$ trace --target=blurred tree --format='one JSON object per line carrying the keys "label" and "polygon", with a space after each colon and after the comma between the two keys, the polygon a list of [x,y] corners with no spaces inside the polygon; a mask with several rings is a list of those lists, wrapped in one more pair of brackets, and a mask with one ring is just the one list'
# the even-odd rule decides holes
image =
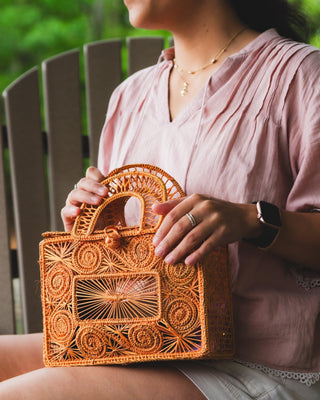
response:
{"label": "blurred tree", "polygon": [[319,26],[320,20],[319,22],[320,10],[320,1],[318,0],[288,0],[295,4],[305,12],[314,25],[313,27],[314,29],[317,24],[319,30]]}
{"label": "blurred tree", "polygon": [[289,0],[293,3],[300,7],[303,11],[308,17],[310,23],[311,41],[312,44],[320,48],[320,0]]}
{"label": "blurred tree", "polygon": [[0,35],[1,39],[0,54],[0,89],[3,89],[12,79],[26,70],[39,63],[44,59],[65,50],[79,46],[90,38],[89,33],[90,29],[88,25],[86,14],[90,8],[92,0],[80,0],[76,2],[66,2],[62,0],[17,0],[11,1],[5,0],[1,0],[0,25]]}
{"label": "blurred tree", "polygon": [[[55,0],[0,0],[0,92],[17,77],[30,68],[41,63],[45,59],[70,49],[81,47],[84,43],[105,38],[122,37],[127,36],[135,32],[129,23],[126,8],[122,0],[79,0],[75,1]],[[139,34],[146,34],[142,30]]]}

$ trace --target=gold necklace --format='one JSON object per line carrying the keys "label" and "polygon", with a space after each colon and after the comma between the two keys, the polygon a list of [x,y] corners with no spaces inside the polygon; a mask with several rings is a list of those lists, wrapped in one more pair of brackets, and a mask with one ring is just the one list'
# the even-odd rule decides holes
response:
{"label": "gold necklace", "polygon": [[176,59],[174,57],[173,61],[174,67],[176,70],[179,76],[183,82],[183,89],[179,92],[182,97],[188,94],[189,82],[183,77],[182,73],[188,74],[189,75],[193,75],[199,72],[204,70],[213,64],[217,62],[220,56],[228,49],[230,45],[243,31],[247,29],[248,28],[243,28],[233,36],[231,38],[225,45],[209,62],[195,70],[186,70],[181,67],[176,63]]}

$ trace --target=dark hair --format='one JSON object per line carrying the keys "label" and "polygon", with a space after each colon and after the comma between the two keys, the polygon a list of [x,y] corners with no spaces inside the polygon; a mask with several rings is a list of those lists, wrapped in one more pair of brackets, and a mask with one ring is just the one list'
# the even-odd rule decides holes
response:
{"label": "dark hair", "polygon": [[274,27],[280,35],[302,42],[308,42],[310,35],[309,24],[307,18],[297,6],[286,0],[229,0],[232,6],[241,20],[249,27],[258,31],[261,32]]}

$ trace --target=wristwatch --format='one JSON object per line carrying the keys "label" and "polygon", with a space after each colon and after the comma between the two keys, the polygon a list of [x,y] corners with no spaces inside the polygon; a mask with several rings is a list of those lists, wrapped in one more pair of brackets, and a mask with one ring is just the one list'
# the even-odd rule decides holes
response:
{"label": "wristwatch", "polygon": [[279,208],[275,205],[264,201],[257,201],[252,204],[256,204],[257,212],[257,217],[259,221],[262,226],[262,233],[256,238],[250,239],[245,241],[252,243],[260,248],[265,249],[269,247],[273,244],[277,237],[280,231],[281,225],[281,217]]}

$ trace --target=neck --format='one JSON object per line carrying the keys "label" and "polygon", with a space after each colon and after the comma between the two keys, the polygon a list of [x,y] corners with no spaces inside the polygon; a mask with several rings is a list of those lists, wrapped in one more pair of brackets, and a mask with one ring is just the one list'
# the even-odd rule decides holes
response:
{"label": "neck", "polygon": [[[188,16],[181,16],[181,24],[176,24],[172,30],[175,46],[175,55],[177,62],[183,68],[194,70],[210,61],[226,44],[232,37],[244,27],[231,8],[224,2],[219,2],[209,1],[198,7],[196,12]],[[229,49],[232,50],[232,42]]]}
{"label": "neck", "polygon": [[[174,119],[186,106],[206,83],[210,77],[222,64],[224,60],[232,54],[239,51],[252,40],[256,37],[258,33],[251,30],[247,29],[236,37],[230,44],[225,52],[221,53],[217,62],[211,64],[210,60],[220,52],[238,32],[245,28],[244,24],[240,21],[227,0],[198,0],[196,7],[186,7],[180,11],[179,17],[173,16],[172,20],[168,22],[167,29],[171,31],[173,35],[175,44],[175,67],[171,71],[169,81],[169,103],[171,118]],[[190,4],[190,0],[185,0],[186,4]],[[197,71],[191,74],[187,71]]]}

